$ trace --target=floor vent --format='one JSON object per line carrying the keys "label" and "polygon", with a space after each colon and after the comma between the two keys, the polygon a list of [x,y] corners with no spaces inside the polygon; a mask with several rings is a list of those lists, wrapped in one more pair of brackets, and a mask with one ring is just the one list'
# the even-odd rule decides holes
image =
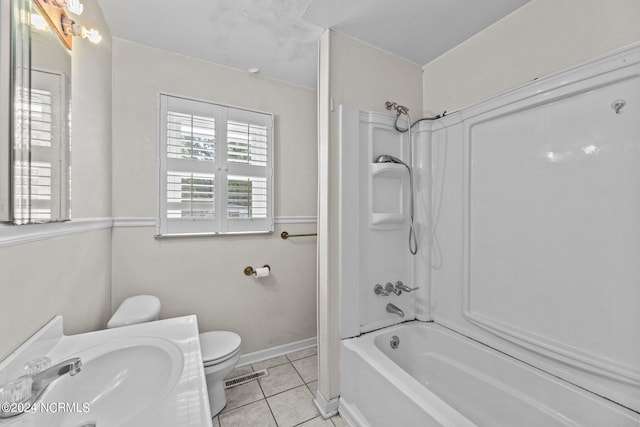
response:
{"label": "floor vent", "polygon": [[264,377],[268,375],[268,371],[265,369],[258,371],[236,377],[224,381],[225,390],[226,389],[241,385],[254,380],[260,378]]}

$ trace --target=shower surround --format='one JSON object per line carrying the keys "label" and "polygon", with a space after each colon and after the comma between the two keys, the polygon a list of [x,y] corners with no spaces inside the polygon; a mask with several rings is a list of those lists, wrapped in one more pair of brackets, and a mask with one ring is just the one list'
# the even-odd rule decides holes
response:
{"label": "shower surround", "polygon": [[[405,135],[393,130],[393,117],[342,106],[340,128],[341,167],[340,248],[341,318],[341,412],[356,425],[384,425],[371,396],[384,393],[386,411],[404,421],[397,425],[522,425],[551,413],[554,425],[640,425],[640,309],[640,268],[640,191],[640,46],[632,46],[538,80],[432,122],[423,122],[414,128],[414,176],[419,252],[413,257],[407,249],[409,176],[401,165],[376,165],[375,158],[386,153],[407,162],[409,145]],[[523,406],[508,417],[489,404],[473,409],[476,398],[498,398],[502,390],[516,391]],[[374,293],[374,285],[398,281],[421,288],[415,292],[384,296]],[[386,330],[366,333],[406,321],[417,321],[400,327],[398,350],[390,349]],[[428,372],[438,363],[449,369],[450,381],[436,382]],[[460,400],[447,398],[472,381],[476,393]],[[389,302],[404,310],[404,318],[384,310]],[[421,407],[409,419],[400,413],[405,405]],[[377,371],[366,391],[356,384]],[[572,410],[575,406],[589,408],[585,419]],[[507,369],[514,373],[515,383],[499,376]],[[528,389],[533,377],[543,392]]]}

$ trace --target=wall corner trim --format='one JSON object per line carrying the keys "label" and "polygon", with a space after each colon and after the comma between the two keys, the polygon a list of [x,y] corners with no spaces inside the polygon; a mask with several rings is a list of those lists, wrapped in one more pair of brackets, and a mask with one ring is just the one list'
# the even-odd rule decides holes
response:
{"label": "wall corner trim", "polygon": [[326,399],[320,390],[316,390],[315,395],[313,401],[316,407],[324,419],[330,418],[338,413],[339,401],[339,396],[329,400]]}

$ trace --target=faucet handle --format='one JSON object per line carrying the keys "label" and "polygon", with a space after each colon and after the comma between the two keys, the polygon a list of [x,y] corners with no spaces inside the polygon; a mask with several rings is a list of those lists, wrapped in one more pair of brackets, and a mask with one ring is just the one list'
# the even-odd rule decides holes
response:
{"label": "faucet handle", "polygon": [[385,290],[389,293],[393,293],[396,295],[400,295],[402,292],[402,290],[395,287],[394,286],[391,282],[387,282],[385,285]]}
{"label": "faucet handle", "polygon": [[[2,409],[0,409],[0,418],[6,418],[7,416],[16,415],[21,412],[12,413],[14,411],[5,410],[5,403],[23,403],[28,401],[32,395],[32,391],[33,379],[27,375],[23,375],[15,380],[1,386],[0,389],[0,403],[2,403]],[[5,413],[5,417],[1,415]]]}
{"label": "faucet handle", "polygon": [[32,360],[26,363],[24,367],[27,375],[33,376],[47,369],[51,366],[51,358],[44,356]]}
{"label": "faucet handle", "polygon": [[378,284],[376,284],[374,288],[374,293],[377,295],[387,296],[389,295],[389,291],[385,289],[382,285]]}
{"label": "faucet handle", "polygon": [[419,287],[417,287],[411,288],[403,284],[403,282],[399,281],[397,281],[395,285],[395,288],[400,291],[409,292],[411,292],[419,289]]}

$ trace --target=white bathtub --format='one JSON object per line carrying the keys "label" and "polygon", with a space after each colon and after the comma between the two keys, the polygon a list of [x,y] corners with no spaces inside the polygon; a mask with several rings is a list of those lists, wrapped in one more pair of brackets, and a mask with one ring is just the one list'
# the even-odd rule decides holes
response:
{"label": "white bathtub", "polygon": [[[464,427],[468,426],[507,427],[542,426],[579,426],[640,427],[640,415],[632,411],[554,377],[450,330],[433,323],[411,322],[366,334],[358,338],[343,340],[341,346],[341,386],[340,413],[355,426],[405,427],[432,426]],[[397,349],[392,349],[389,342],[393,335],[401,340]]]}

